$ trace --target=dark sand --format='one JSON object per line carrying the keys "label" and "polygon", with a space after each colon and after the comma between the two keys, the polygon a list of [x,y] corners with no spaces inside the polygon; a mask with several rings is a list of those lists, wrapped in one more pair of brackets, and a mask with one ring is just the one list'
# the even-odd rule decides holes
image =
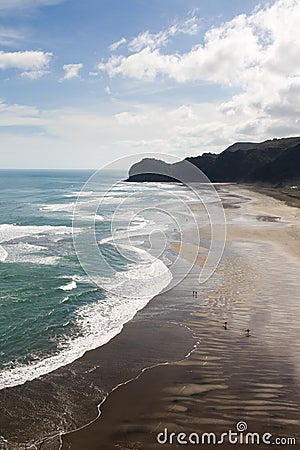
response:
{"label": "dark sand", "polygon": [[[181,298],[185,298],[189,294],[178,289],[177,296],[166,294],[162,299],[159,295],[149,303],[146,309],[137,314],[134,320],[125,325],[123,331],[104,346],[86,353],[83,357],[71,364],[23,385],[10,388],[0,391],[1,408],[0,413],[0,434],[10,442],[9,449],[19,449],[24,448],[21,443],[32,443],[42,441],[48,436],[56,435],[61,431],[65,431],[77,428],[94,419],[98,412],[97,406],[115,386],[137,376],[143,368],[168,361],[174,361],[182,359],[193,348],[195,341],[191,332],[185,327],[180,325],[185,313]],[[60,439],[54,439],[51,445],[49,441],[45,442],[41,448],[58,448]],[[163,305],[166,300],[168,306]]]}
{"label": "dark sand", "polygon": [[[211,306],[201,304],[190,323],[201,343],[185,362],[156,368],[145,373],[137,380],[116,390],[102,406],[102,416],[96,421],[78,432],[63,436],[63,449],[82,450],[138,449],[179,448],[172,445],[161,446],[156,441],[157,433],[167,428],[171,432],[199,433],[214,432],[220,435],[229,429],[235,430],[236,423],[242,420],[248,422],[249,432],[270,433],[277,437],[295,437],[299,439],[300,402],[299,391],[299,373],[293,359],[293,350],[287,349],[285,341],[278,336],[272,337],[272,323],[278,313],[281,318],[281,304],[273,305],[274,313],[268,314],[268,309],[261,305],[255,292],[249,309],[249,299],[245,300],[241,294],[233,301],[226,297],[229,293],[233,294],[231,286],[225,282],[222,287],[223,296],[215,298],[214,293],[209,293]],[[231,280],[239,281],[239,288],[252,290],[251,285],[243,284],[245,274],[238,270],[239,261],[231,261]],[[250,325],[252,335],[249,338],[243,330]],[[222,319],[228,321],[228,331],[223,328]],[[228,443],[221,448],[232,448]],[[286,335],[286,342],[292,337]],[[260,444],[259,448],[269,448]],[[191,445],[184,448],[196,448]],[[201,448],[212,448],[206,445]],[[219,312],[221,307],[224,313]]]}
{"label": "dark sand", "polygon": [[[142,374],[139,379],[115,390],[101,406],[102,416],[81,430],[63,436],[63,450],[160,449],[182,448],[181,444],[161,445],[156,442],[157,434],[166,428],[171,432],[197,433],[214,432],[219,436],[229,430],[236,431],[236,424],[240,421],[247,421],[249,433],[272,433],[272,439],[294,437],[299,442],[300,398],[299,391],[300,369],[299,327],[300,319],[300,266],[294,255],[282,252],[280,247],[272,245],[264,235],[271,231],[277,223],[267,207],[263,215],[259,208],[256,218],[240,223],[243,233],[247,226],[250,230],[246,240],[242,233],[236,241],[231,237],[221,264],[213,278],[201,288],[201,295],[188,323],[200,343],[188,359],[182,362],[152,369]],[[229,227],[238,227],[235,221],[242,213],[244,198],[238,208],[229,208]],[[281,239],[290,239],[284,225],[279,224]],[[246,448],[249,446],[226,443],[219,448]],[[267,449],[271,447],[261,442],[259,446],[251,444],[251,448]],[[190,243],[183,252],[185,258],[189,259]],[[184,445],[183,448],[197,448],[197,445]],[[226,331],[223,326],[225,319],[229,323]],[[244,331],[251,328],[250,336]],[[200,448],[213,448],[206,444]],[[271,206],[262,202],[259,206]],[[189,277],[195,276],[196,268]],[[275,444],[271,448],[281,448]]]}
{"label": "dark sand", "polygon": [[[0,414],[1,432],[9,441],[32,442],[46,436],[90,424],[77,431],[63,435],[63,450],[130,450],[170,448],[181,448],[181,445],[161,445],[156,442],[156,435],[167,427],[169,431],[191,433],[214,432],[220,434],[236,427],[236,423],[242,420],[247,422],[249,432],[271,433],[276,437],[297,437],[299,446],[300,397],[299,392],[300,368],[299,328],[300,318],[299,260],[295,242],[296,223],[293,229],[271,220],[244,219],[257,206],[257,216],[271,217],[274,204],[256,199],[259,204],[248,210],[246,196],[240,200],[238,187],[228,189],[226,214],[229,221],[229,240],[222,262],[213,277],[201,287],[197,283],[200,268],[196,266],[176,289],[158,296],[125,327],[122,333],[105,346],[90,352],[74,363],[42,378],[18,387],[0,391],[2,409]],[[116,385],[137,377],[143,367],[149,367],[165,361],[174,362],[147,370],[136,379],[115,389],[101,405],[101,415],[96,421],[97,406]],[[61,439],[46,440],[38,449],[58,450]],[[273,210],[275,216],[281,216],[285,206],[273,199],[281,212]],[[182,448],[212,448],[212,445],[186,445]],[[189,259],[190,246],[196,244],[191,241],[184,251],[184,258]],[[220,448],[245,448],[249,446],[223,444]],[[8,446],[9,450],[25,448],[18,444]],[[183,358],[197,342],[197,346],[188,358]],[[195,287],[200,294],[194,299],[191,294]],[[286,212],[287,217],[294,217],[294,208]],[[281,246],[274,242],[273,235],[281,241]],[[249,448],[271,448],[263,445],[253,446]],[[247,337],[245,331],[251,328],[251,336]],[[229,322],[227,331],[223,326],[224,321]],[[273,449],[282,447],[273,444]]]}

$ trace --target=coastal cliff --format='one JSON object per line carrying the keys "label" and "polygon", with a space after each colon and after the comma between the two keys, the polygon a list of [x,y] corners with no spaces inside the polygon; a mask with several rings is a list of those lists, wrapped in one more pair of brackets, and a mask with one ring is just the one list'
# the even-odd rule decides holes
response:
{"label": "coastal cliff", "polygon": [[127,181],[142,182],[198,181],[195,177],[195,171],[187,169],[191,166],[187,162],[199,169],[213,182],[223,182],[266,183],[274,185],[284,185],[290,183],[295,183],[300,181],[300,137],[289,137],[291,138],[274,139],[265,141],[260,143],[244,142],[235,143],[219,154],[209,153],[205,153],[200,156],[186,158],[182,161],[173,164],[169,164],[163,161],[150,158],[146,158],[132,166],[129,171],[129,176]]}

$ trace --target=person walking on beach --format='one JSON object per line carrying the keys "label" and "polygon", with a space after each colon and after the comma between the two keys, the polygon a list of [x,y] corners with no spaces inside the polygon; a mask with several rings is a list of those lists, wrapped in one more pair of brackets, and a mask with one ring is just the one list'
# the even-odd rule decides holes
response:
{"label": "person walking on beach", "polygon": [[246,330],[246,335],[247,337],[250,336],[250,329],[246,329],[245,332]]}
{"label": "person walking on beach", "polygon": [[224,329],[227,330],[228,329],[227,326],[227,322],[225,320],[224,325]]}

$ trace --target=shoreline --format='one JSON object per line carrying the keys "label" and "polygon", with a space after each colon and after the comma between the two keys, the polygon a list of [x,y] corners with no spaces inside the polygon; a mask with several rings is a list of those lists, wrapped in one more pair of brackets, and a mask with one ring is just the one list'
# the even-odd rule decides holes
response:
{"label": "shoreline", "polygon": [[[9,403],[15,413],[26,410],[26,405],[33,401],[38,411],[40,405],[43,409],[35,415],[38,422],[47,417],[51,422],[51,414],[47,409],[47,404],[60,411],[58,423],[65,425],[67,420],[76,430],[62,436],[64,444],[61,449],[77,448],[71,437],[84,434],[85,450],[93,449],[93,440],[99,433],[98,425],[105,417],[96,418],[96,412],[102,404],[108,419],[103,421],[107,430],[115,429],[114,416],[111,410],[111,401],[124,406],[124,397],[128,391],[132,396],[140,388],[151,404],[147,413],[151,418],[150,423],[155,422],[157,411],[151,413],[154,404],[165,407],[161,388],[163,383],[168,390],[180,380],[184,381],[186,367],[196,372],[214,363],[220,356],[218,348],[214,350],[218,356],[213,357],[201,347],[203,340],[210,339],[212,349],[218,339],[223,320],[229,318],[219,311],[228,300],[212,299],[217,302],[215,313],[218,319],[206,315],[199,307],[199,300],[203,308],[207,308],[207,299],[191,299],[191,288],[197,285],[198,271],[196,266],[181,285],[167,293],[160,294],[152,299],[131,321],[124,325],[122,332],[105,345],[89,352],[73,363],[45,376],[40,380],[35,380],[7,391],[1,400]],[[234,284],[234,280],[228,280],[228,272],[233,279],[236,274],[221,266],[216,275],[217,280],[213,280],[198,289],[204,291],[203,297],[217,294],[220,281]],[[226,251],[226,262],[238,257],[245,249],[236,249],[234,239],[229,235],[229,245]],[[60,446],[60,431],[55,438],[45,438],[41,449],[57,450]],[[126,432],[131,437],[144,438],[150,429],[143,422],[144,432],[136,431],[132,419]],[[244,341],[244,335],[240,345],[238,331],[233,325],[233,331],[228,340],[241,351]],[[243,188],[238,186],[226,186],[230,192],[236,195],[231,204],[236,204]],[[253,239],[254,225],[251,237],[237,234],[236,225],[230,225],[239,243]],[[180,397],[175,403],[171,402],[171,414],[179,414],[184,412],[180,404],[182,399]],[[196,388],[197,383],[189,383],[191,394],[186,396],[190,400],[201,394]],[[77,401],[79,411],[72,412],[64,423],[64,409],[72,408]],[[108,449],[112,448],[112,443],[119,442],[114,435],[109,435],[107,441]],[[227,304],[226,315],[231,314],[234,322],[234,305]],[[221,423],[220,418],[214,417],[218,427],[224,426],[229,422]],[[153,442],[146,439],[146,449],[158,448],[152,446]],[[78,429],[76,422],[83,420],[91,417]],[[201,350],[193,352],[194,346],[199,340]],[[66,401],[63,409],[58,408],[58,401]],[[259,245],[270,245],[269,241],[258,240]],[[11,429],[19,423],[18,421],[5,425]],[[57,401],[53,403],[52,391],[56,391]],[[188,259],[188,247],[187,243],[183,255]],[[226,214],[231,214],[236,208],[227,208]],[[206,322],[208,318],[213,329],[207,329]],[[133,407],[131,413],[133,417],[139,407]],[[207,426],[203,417],[202,426],[208,430]],[[154,362],[152,368],[148,366],[150,359]],[[37,392],[41,390],[38,397],[33,396],[33,392]],[[28,419],[22,417],[22,424],[26,424]],[[104,398],[97,403],[95,396]],[[123,354],[123,361],[115,361]],[[212,388],[208,392],[223,391]],[[176,245],[172,244],[172,251],[176,251]],[[103,433],[110,434],[99,425]],[[156,395],[151,395],[152,389],[156,390]],[[96,431],[91,430],[90,426],[96,426]],[[283,250],[277,246],[274,252]],[[192,354],[184,357],[192,348]],[[100,367],[103,361],[107,368]],[[140,335],[143,342],[137,342]],[[153,379],[156,372],[158,381]],[[120,376],[124,380],[117,383]],[[141,417],[136,416],[137,424]],[[211,374],[206,379],[214,378]],[[125,418],[119,417],[120,423]],[[199,265],[203,261],[200,256]],[[166,367],[168,374],[164,375]],[[21,404],[16,401],[21,398]],[[166,380],[160,383],[159,379]],[[44,393],[46,398],[41,399]]]}
{"label": "shoreline", "polygon": [[[88,351],[80,358],[73,362],[39,378],[14,387],[4,389],[0,391],[1,402],[5,406],[0,414],[1,434],[10,442],[9,449],[19,449],[21,443],[27,442],[31,444],[44,442],[42,448],[58,449],[60,432],[84,426],[95,419],[98,406],[116,386],[121,385],[140,375],[142,371],[152,366],[182,359],[193,349],[195,341],[189,328],[182,325],[182,318],[175,307],[173,311],[165,309],[159,294],[151,300],[146,307],[138,312],[133,319],[124,325],[122,331],[106,344],[93,350]],[[35,411],[27,409],[30,404],[35,404]],[[33,417],[35,421],[29,429],[26,424],[32,422]],[[174,345],[168,346],[169,341],[174,341]],[[60,431],[51,431],[58,427]],[[174,301],[181,302],[179,297]],[[141,339],[136,338],[141,335]]]}
{"label": "shoreline", "polygon": [[300,194],[299,187],[295,191],[288,187],[279,187],[265,186],[256,184],[252,185],[245,184],[245,185],[241,184],[240,186],[243,186],[251,191],[257,192],[274,198],[285,203],[288,206],[297,207],[295,208],[300,208]]}
{"label": "shoreline", "polygon": [[[72,363],[42,377],[19,386],[5,389],[0,392],[1,402],[6,405],[1,414],[1,434],[7,439],[7,435],[4,430],[5,426],[14,438],[8,439],[10,444],[9,449],[19,449],[20,442],[28,442],[32,445],[43,443],[43,448],[57,448],[61,432],[67,430],[69,425],[74,429],[85,427],[87,423],[94,421],[98,413],[98,407],[116,387],[140,376],[142,372],[150,367],[162,364],[167,364],[173,360],[184,358],[196,344],[189,329],[174,322],[155,327],[138,314],[133,320],[124,325],[122,332],[105,345],[85,353],[82,357]],[[165,345],[161,345],[158,353],[159,338],[166,342],[172,340],[175,336],[180,338],[181,344],[172,351]],[[138,334],[144,334],[142,343],[135,342]],[[36,422],[28,429],[26,424],[34,418]],[[60,425],[65,427],[53,433],[51,429]],[[135,349],[135,355],[128,352],[128,345]],[[49,432],[44,432],[47,425],[45,418],[49,420]],[[35,404],[35,411],[27,409],[30,404]],[[69,417],[64,421],[65,416],[70,410]],[[10,409],[6,416],[6,408]],[[23,432],[23,440],[17,439],[21,437]]]}
{"label": "shoreline", "polygon": [[[210,381],[211,385],[190,383],[193,371],[202,375],[207,365],[211,365],[209,376],[213,379],[218,371],[214,366],[216,360],[220,362],[223,369],[230,370],[226,357],[222,364],[222,357],[218,348],[216,350],[217,356],[213,357],[207,349],[201,349],[201,344],[184,363],[172,363],[165,367],[160,367],[141,375],[138,380],[132,382],[125,388],[114,391],[103,406],[103,417],[80,432],[73,432],[62,436],[63,442],[62,450],[72,449],[79,450],[84,445],[87,450],[96,450],[100,445],[107,449],[114,445],[126,448],[156,449],[161,447],[154,440],[153,432],[164,417],[163,411],[169,411],[165,424],[169,425],[171,431],[196,431],[190,426],[196,423],[200,426],[203,432],[212,432],[211,425],[213,423],[216,431],[222,431],[226,425],[231,427],[225,412],[223,421],[222,418],[224,407],[221,400],[221,417],[215,418],[211,421],[204,415],[198,416],[201,403],[199,398],[196,411],[191,399],[211,393],[213,397],[218,392],[231,390],[231,395],[235,388],[235,383],[230,388],[224,384],[217,384],[221,380]],[[287,377],[290,381],[286,384],[291,383],[293,371],[292,365],[288,369],[289,376],[284,375],[274,360],[274,355],[270,354],[267,359],[272,359],[271,365],[267,372],[275,381],[265,380],[261,374],[261,370],[266,370],[264,360],[256,357],[256,348],[268,355],[269,349],[254,339],[259,339],[259,330],[256,330],[257,336],[251,337],[251,341],[241,334],[233,324],[232,335],[229,335],[229,343],[243,355],[244,348],[250,341],[254,342],[255,351],[251,349],[252,357],[259,367],[255,369],[250,368],[247,361],[243,362],[249,372],[254,371],[258,380],[257,385],[256,400],[247,399],[245,412],[238,418],[243,419],[246,415],[251,422],[252,431],[260,432],[264,431],[259,416],[266,417],[270,415],[271,408],[276,411],[275,393],[277,389],[282,389],[283,385],[275,382],[280,373],[281,382]],[[295,411],[297,419],[289,418],[293,413],[287,413],[288,417],[282,416],[282,423],[276,419],[268,418],[270,430],[282,429],[282,433],[296,434],[295,426],[300,417],[296,407],[292,407],[293,401],[299,406],[300,401],[294,379],[293,384],[293,393],[286,393],[288,408]],[[203,312],[194,312],[194,319],[189,324],[198,338],[203,340],[203,333],[198,334],[199,323],[197,318],[203,318]],[[259,235],[256,244],[269,247],[271,239],[263,241]],[[211,348],[219,338],[220,329],[211,337],[212,341]],[[146,403],[142,409],[139,402],[141,391],[146,399]],[[122,415],[113,412],[117,405],[121,405],[124,410]],[[184,257],[189,258],[189,248],[191,244],[187,244],[183,252]],[[277,258],[283,249],[274,246],[274,253]],[[181,244],[172,243],[172,251],[179,250]],[[247,396],[246,387],[242,395],[239,390],[240,400]],[[179,425],[178,416],[186,425],[186,429]],[[236,384],[246,384],[238,376]],[[229,408],[237,408],[242,411],[244,409],[242,405],[233,406]],[[234,361],[237,356],[226,348]],[[184,418],[186,413],[190,414],[188,424]],[[217,344],[225,351],[224,341]],[[127,406],[132,399],[136,401],[133,406]],[[226,258],[231,258],[232,249],[230,249]],[[157,379],[163,380],[168,377],[168,382],[158,382]],[[248,237],[243,240],[238,236],[238,241],[247,242]],[[253,448],[268,448],[260,445]],[[208,335],[212,334],[210,330],[205,330]],[[210,403],[207,398],[203,404]],[[235,243],[231,240],[228,247]],[[196,416],[190,413],[190,411],[196,412]],[[190,368],[187,376],[186,367]],[[181,394],[186,391],[186,398]],[[224,393],[220,398],[227,398]],[[281,349],[283,357],[285,349]],[[173,448],[166,444],[165,448]],[[226,267],[220,269],[226,272]],[[183,387],[175,388],[178,384]],[[173,394],[173,400],[169,399]],[[192,256],[195,251],[191,251]],[[197,357],[198,352],[201,356]],[[259,307],[259,298],[257,302]],[[147,394],[150,390],[151,394]]]}
{"label": "shoreline", "polygon": [[[79,432],[90,426],[100,418],[102,414],[102,409],[101,409],[108,400],[113,393],[120,388],[124,387],[130,383],[134,382],[139,380],[142,375],[157,368],[166,366],[180,363],[189,358],[196,349],[200,342],[196,342],[193,347],[181,360],[173,362],[163,362],[156,364],[152,366],[148,366],[141,369],[139,373],[134,377],[123,382],[117,385],[109,392],[107,394],[101,402],[97,406],[98,411],[98,415],[89,422],[74,430],[69,433]],[[55,438],[59,438],[60,444],[59,450],[62,449],[63,445],[62,436],[63,438],[64,433],[60,434],[47,438],[42,442],[47,443],[47,441]]]}
{"label": "shoreline", "polygon": [[[280,200],[274,197],[270,197],[262,192],[257,192],[250,201],[247,201],[246,207],[250,218],[257,219],[263,226],[255,226],[255,222],[249,225],[235,224],[231,224],[228,229],[227,240],[253,241],[254,240],[258,242],[267,243],[275,247],[289,259],[300,260],[300,201],[298,207],[286,204],[286,200]],[[243,187],[238,189],[238,192],[243,195],[249,195],[249,189]],[[232,191],[235,192],[236,188],[232,187]]]}

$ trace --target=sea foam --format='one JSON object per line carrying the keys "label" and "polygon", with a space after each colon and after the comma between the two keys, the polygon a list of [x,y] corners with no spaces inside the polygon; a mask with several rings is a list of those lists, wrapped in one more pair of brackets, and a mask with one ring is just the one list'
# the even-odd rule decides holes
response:
{"label": "sea foam", "polygon": [[[117,296],[108,292],[105,299],[83,307],[79,308],[76,314],[76,324],[79,330],[78,336],[74,338],[68,337],[59,346],[59,353],[45,358],[27,365],[19,365],[13,368],[0,372],[0,389],[19,385],[53,371],[72,362],[82,356],[85,352],[101,346],[105,344],[122,331],[124,324],[131,320],[139,310],[145,307],[150,300],[167,286],[172,278],[171,272],[167,268],[160,260],[154,260],[150,259],[148,264],[135,265],[126,272],[118,273],[112,279],[102,280],[108,288],[117,285],[123,295]],[[63,287],[65,291],[67,286],[74,286],[75,280]],[[137,298],[136,294],[140,290],[141,296]],[[126,286],[126,294],[121,290]],[[130,293],[134,295],[130,298]]]}
{"label": "sea foam", "polygon": [[73,281],[65,285],[60,286],[59,289],[65,291],[70,291],[77,288],[77,284],[76,281],[73,280]]}
{"label": "sea foam", "polygon": [[[62,236],[71,235],[72,231],[72,227],[62,226],[23,226],[12,224],[0,224],[0,262],[11,263],[18,263],[16,262],[49,265],[55,265],[59,262],[60,257],[47,254],[48,247],[39,243],[39,240],[42,236],[55,242],[58,236]],[[36,244],[28,243],[27,240],[35,238]]]}

